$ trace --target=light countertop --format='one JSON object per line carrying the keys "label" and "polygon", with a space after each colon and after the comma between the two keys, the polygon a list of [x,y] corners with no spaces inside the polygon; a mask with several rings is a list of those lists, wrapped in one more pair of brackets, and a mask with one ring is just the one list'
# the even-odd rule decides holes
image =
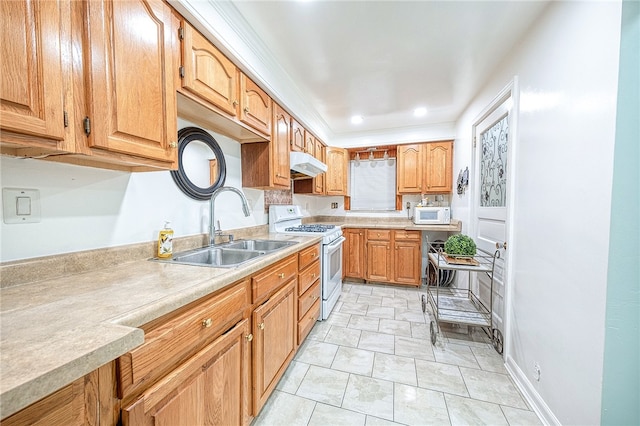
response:
{"label": "light countertop", "polygon": [[308,237],[277,234],[263,234],[255,237],[295,241],[299,243],[234,268],[212,268],[143,260],[124,263],[117,266],[1,289],[0,297],[0,418],[5,418],[144,343],[144,334],[140,326],[225,287],[321,240],[317,237]]}

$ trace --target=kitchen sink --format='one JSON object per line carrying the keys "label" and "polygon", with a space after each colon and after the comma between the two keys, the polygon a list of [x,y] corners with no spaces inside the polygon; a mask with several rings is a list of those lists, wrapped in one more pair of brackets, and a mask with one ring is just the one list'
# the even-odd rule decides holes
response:
{"label": "kitchen sink", "polygon": [[234,242],[218,245],[205,247],[178,253],[175,253],[171,259],[153,259],[160,261],[184,264],[226,268],[234,267],[245,263],[264,255],[297,243],[293,241],[263,240],[240,240]]}
{"label": "kitchen sink", "polygon": [[297,243],[292,241],[266,240],[240,240],[238,241],[226,244],[224,247],[242,250],[253,250],[260,251],[269,252],[281,249]]}
{"label": "kitchen sink", "polygon": [[188,252],[179,253],[173,256],[172,261],[176,263],[199,265],[215,267],[234,267],[249,261],[265,254],[265,251],[236,249],[224,247],[206,247],[200,249],[192,250]]}

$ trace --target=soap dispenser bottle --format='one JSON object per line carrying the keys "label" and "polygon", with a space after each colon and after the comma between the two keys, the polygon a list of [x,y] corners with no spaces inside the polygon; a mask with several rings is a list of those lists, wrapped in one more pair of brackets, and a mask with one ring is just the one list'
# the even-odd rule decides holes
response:
{"label": "soap dispenser bottle", "polygon": [[157,254],[158,258],[172,258],[172,242],[174,231],[170,227],[170,222],[166,221],[164,228],[159,233]]}

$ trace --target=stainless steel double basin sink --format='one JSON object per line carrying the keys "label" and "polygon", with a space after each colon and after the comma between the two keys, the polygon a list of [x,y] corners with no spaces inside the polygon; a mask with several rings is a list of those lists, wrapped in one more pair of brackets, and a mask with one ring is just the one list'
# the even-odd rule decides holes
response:
{"label": "stainless steel double basin sink", "polygon": [[172,259],[164,261],[174,263],[226,268],[235,267],[255,259],[259,257],[297,243],[293,241],[265,240],[255,240],[243,240],[191,250],[174,254]]}

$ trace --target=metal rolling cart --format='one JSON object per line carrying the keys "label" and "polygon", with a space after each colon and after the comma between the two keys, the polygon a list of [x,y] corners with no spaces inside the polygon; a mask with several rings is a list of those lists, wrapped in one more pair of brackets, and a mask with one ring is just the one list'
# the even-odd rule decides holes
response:
{"label": "metal rolling cart", "polygon": [[[495,350],[502,355],[503,348],[503,338],[501,333],[497,328],[493,328],[492,317],[494,270],[497,260],[500,256],[500,251],[496,250],[493,254],[478,248],[475,257],[448,257],[441,247],[428,242],[428,257],[431,267],[435,268],[435,285],[427,285],[427,294],[422,295],[422,311],[426,312],[427,304],[431,306],[435,318],[430,323],[430,342],[435,345],[440,328],[440,323],[446,323],[478,327],[482,328],[489,337]],[[471,272],[487,274],[490,281],[490,295],[488,308],[471,289]],[[467,289],[441,287],[440,282],[444,271],[469,271],[469,284]]]}

